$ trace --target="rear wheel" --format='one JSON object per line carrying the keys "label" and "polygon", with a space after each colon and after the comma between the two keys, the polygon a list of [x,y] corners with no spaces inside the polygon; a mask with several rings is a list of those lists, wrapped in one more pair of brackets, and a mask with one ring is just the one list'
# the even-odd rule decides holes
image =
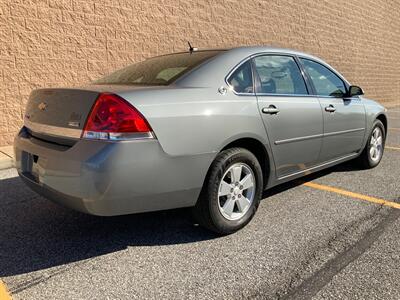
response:
{"label": "rear wheel", "polygon": [[241,148],[232,148],[223,151],[216,158],[211,166],[198,201],[194,209],[194,215],[199,224],[207,228],[220,234],[227,234],[235,232],[245,226],[253,217],[258,207],[262,192],[263,180],[261,167],[257,159],[252,153],[245,149]]}
{"label": "rear wheel", "polygon": [[384,150],[386,134],[385,132],[385,128],[383,124],[380,120],[376,120],[373,125],[373,129],[365,147],[358,159],[360,163],[363,168],[373,168],[377,166],[380,162],[382,158]]}

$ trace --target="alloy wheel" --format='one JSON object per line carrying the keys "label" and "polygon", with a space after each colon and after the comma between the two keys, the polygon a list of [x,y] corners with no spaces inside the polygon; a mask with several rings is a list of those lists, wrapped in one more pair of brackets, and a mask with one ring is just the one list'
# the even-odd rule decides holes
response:
{"label": "alloy wheel", "polygon": [[378,127],[376,127],[373,131],[370,141],[370,146],[369,153],[371,160],[375,162],[380,160],[383,150],[383,137],[382,130]]}
{"label": "alloy wheel", "polygon": [[237,220],[243,217],[249,209],[254,199],[256,187],[256,183],[254,174],[251,168],[247,164],[241,163],[235,163],[229,167],[223,176],[220,183],[218,193],[218,204],[219,210],[223,217],[229,220]]}

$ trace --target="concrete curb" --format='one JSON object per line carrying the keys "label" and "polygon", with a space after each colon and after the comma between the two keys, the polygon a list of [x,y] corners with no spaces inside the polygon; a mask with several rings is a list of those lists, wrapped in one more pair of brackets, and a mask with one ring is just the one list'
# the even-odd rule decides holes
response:
{"label": "concrete curb", "polygon": [[0,170],[11,168],[15,167],[14,166],[14,158],[13,147],[11,146],[7,146],[5,147],[0,147]]}

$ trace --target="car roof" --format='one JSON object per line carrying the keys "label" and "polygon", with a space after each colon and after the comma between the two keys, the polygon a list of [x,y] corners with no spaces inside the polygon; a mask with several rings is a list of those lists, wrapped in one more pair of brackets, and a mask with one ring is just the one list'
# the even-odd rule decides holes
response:
{"label": "car roof", "polygon": [[236,47],[228,49],[226,50],[229,51],[240,52],[244,54],[244,55],[248,54],[250,55],[258,53],[269,53],[267,52],[276,53],[281,53],[295,55],[307,57],[311,57],[320,60],[320,59],[309,54],[299,51],[293,49],[277,47],[273,46],[242,46],[240,47]]}
{"label": "car roof", "polygon": [[[307,53],[292,49],[272,46],[238,46],[240,47],[222,48],[213,48],[197,49],[193,51],[195,52],[218,51],[229,53],[233,52],[247,56],[253,55],[259,53],[276,53],[287,54],[305,57],[311,58],[315,60],[322,61],[321,59],[317,57]],[[188,51],[179,51],[181,52],[170,53],[164,55],[168,55],[184,53],[188,53]]]}

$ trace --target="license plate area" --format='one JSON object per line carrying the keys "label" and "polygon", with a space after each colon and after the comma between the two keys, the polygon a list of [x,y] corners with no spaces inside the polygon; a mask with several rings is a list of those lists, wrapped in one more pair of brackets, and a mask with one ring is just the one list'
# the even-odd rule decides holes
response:
{"label": "license plate area", "polygon": [[40,181],[39,172],[39,156],[27,152],[23,152],[22,155],[21,165],[22,169],[22,174],[29,179],[37,183],[41,182]]}

